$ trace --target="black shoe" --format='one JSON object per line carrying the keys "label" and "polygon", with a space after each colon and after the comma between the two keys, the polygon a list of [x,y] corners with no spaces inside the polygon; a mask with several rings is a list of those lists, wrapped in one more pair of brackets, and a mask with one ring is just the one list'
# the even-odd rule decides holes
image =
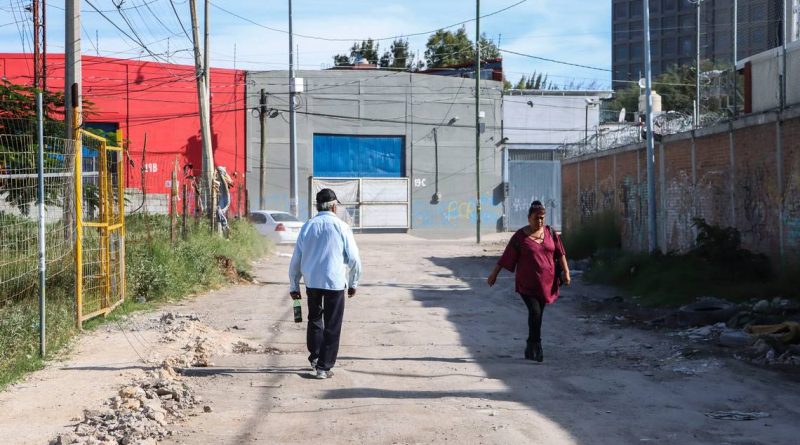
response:
{"label": "black shoe", "polygon": [[537,344],[532,355],[532,359],[538,362],[543,362],[543,351],[541,345],[542,344]]}
{"label": "black shoe", "polygon": [[526,348],[524,352],[524,358],[528,360],[534,360],[534,355],[530,348]]}

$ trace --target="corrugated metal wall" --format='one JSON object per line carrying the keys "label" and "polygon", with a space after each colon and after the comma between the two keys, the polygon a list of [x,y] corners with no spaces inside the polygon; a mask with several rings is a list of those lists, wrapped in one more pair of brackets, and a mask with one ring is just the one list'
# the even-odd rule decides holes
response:
{"label": "corrugated metal wall", "polygon": [[313,165],[315,177],[405,177],[404,137],[400,136],[363,136],[315,134],[313,138]]}
{"label": "corrugated metal wall", "polygon": [[508,170],[509,174],[509,194],[507,198],[508,226],[508,230],[515,230],[528,224],[527,214],[530,204],[533,200],[540,200],[547,208],[546,224],[560,230],[562,226],[561,215],[561,169],[560,162],[553,151],[533,150],[509,150]]}

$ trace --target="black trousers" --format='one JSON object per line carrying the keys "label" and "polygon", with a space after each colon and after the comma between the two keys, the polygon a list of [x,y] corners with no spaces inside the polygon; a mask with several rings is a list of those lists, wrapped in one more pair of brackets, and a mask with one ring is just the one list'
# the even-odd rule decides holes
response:
{"label": "black trousers", "polygon": [[307,347],[310,354],[309,361],[317,360],[317,369],[330,370],[335,364],[337,358],[345,303],[344,290],[332,290],[307,288],[308,304]]}
{"label": "black trousers", "polygon": [[529,333],[527,341],[527,349],[531,351],[534,346],[541,343],[541,331],[542,319],[545,305],[537,299],[533,297],[529,297],[519,294],[528,309],[528,323]]}

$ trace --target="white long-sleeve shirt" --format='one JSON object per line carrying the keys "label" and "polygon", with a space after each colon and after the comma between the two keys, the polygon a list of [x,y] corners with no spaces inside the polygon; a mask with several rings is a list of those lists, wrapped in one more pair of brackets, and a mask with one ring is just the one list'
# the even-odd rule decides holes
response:
{"label": "white long-sleeve shirt", "polygon": [[330,211],[322,211],[305,223],[300,230],[289,268],[290,292],[299,292],[299,283],[302,275],[307,288],[334,290],[342,290],[349,287],[356,288],[361,274],[361,263],[358,249],[351,230],[348,225]]}

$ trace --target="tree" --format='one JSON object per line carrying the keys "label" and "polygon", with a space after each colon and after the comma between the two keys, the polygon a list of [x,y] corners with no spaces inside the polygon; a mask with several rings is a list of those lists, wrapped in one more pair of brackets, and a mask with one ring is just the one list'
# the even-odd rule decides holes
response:
{"label": "tree", "polygon": [[473,60],[474,55],[472,43],[468,37],[464,25],[455,32],[448,30],[438,30],[429,37],[426,46],[425,57],[427,68],[433,68],[463,64]]}
{"label": "tree", "polygon": [[412,62],[410,54],[408,41],[401,38],[395,40],[391,45],[390,49],[383,54],[380,59],[380,66],[386,68],[410,69],[412,65]]}
{"label": "tree", "polygon": [[481,52],[481,60],[483,61],[491,59],[495,59],[500,57],[500,52],[496,45],[495,45],[493,41],[488,39],[485,34],[481,34],[479,41]]}
{"label": "tree", "polygon": [[379,44],[375,43],[371,38],[360,43],[354,42],[350,49],[349,55],[345,54],[339,54],[333,56],[335,66],[350,66],[354,65],[356,61],[362,58],[368,61],[368,63],[377,65],[379,62]]}
{"label": "tree", "polygon": [[525,89],[527,84],[527,80],[525,75],[522,75],[520,79],[517,83],[515,87],[515,89]]}

